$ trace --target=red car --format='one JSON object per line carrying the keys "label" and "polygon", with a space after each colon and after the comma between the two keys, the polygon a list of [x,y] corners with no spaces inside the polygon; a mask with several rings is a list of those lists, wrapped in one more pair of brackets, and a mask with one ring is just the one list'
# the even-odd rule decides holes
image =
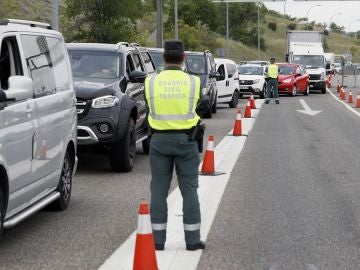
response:
{"label": "red car", "polygon": [[297,64],[281,63],[277,63],[279,68],[278,81],[278,90],[279,94],[287,94],[292,96],[296,96],[299,92],[305,95],[309,95],[309,76],[306,72],[303,66]]}

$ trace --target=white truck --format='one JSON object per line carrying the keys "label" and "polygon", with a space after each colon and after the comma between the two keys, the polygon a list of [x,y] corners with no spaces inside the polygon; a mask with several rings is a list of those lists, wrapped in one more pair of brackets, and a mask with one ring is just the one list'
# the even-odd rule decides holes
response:
{"label": "white truck", "polygon": [[335,54],[333,53],[327,53],[323,54],[325,55],[326,64],[328,64],[329,64],[329,66],[327,65],[326,72],[326,74],[330,74],[335,68],[335,64],[334,66],[335,60]]}
{"label": "white truck", "polygon": [[322,43],[323,37],[323,33],[318,31],[294,30],[287,30],[287,53],[286,58],[289,63],[294,63],[303,65],[310,77],[310,89],[316,89],[320,90],[324,95],[326,92],[326,70],[327,64],[326,64],[324,52]]}

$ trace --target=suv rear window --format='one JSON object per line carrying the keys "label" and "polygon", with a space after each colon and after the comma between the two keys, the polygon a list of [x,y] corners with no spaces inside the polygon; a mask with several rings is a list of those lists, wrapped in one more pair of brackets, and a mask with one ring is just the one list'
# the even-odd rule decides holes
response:
{"label": "suv rear window", "polygon": [[113,52],[93,51],[69,50],[69,54],[73,75],[76,81],[76,77],[87,78],[113,79],[115,79],[122,75],[121,72],[121,55]]}
{"label": "suv rear window", "polygon": [[188,68],[189,73],[200,75],[202,75],[206,74],[206,60],[204,56],[205,55],[192,55],[190,54],[186,56],[187,60]]}

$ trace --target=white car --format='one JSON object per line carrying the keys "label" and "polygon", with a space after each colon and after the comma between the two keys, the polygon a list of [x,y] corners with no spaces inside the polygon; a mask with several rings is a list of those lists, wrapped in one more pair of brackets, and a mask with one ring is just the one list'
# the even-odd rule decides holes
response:
{"label": "white car", "polygon": [[72,179],[76,169],[77,160],[76,156],[77,126],[76,98],[74,90],[70,64],[63,37],[59,32],[49,29],[51,25],[30,21],[5,19],[0,22],[0,173],[0,237],[3,228],[11,228],[50,203],[54,209],[65,210],[70,202]]}
{"label": "white car", "polygon": [[265,76],[266,65],[254,64],[247,64],[238,66],[239,76],[239,80],[240,98],[245,94],[249,95],[251,94],[259,96],[261,99],[265,98],[266,89],[266,85]]}
{"label": "white car", "polygon": [[216,68],[220,75],[217,79],[218,97],[218,103],[227,103],[232,108],[236,108],[238,104],[238,100],[240,95],[239,90],[239,77],[236,64],[233,60],[219,58],[215,58]]}

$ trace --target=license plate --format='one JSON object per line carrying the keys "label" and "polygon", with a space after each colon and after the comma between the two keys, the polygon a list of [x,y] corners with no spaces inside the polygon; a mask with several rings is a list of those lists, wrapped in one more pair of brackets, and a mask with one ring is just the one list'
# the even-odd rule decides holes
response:
{"label": "license plate", "polygon": [[313,88],[314,86],[315,85],[310,85],[310,88]]}
{"label": "license plate", "polygon": [[240,86],[240,89],[249,89],[249,86]]}

